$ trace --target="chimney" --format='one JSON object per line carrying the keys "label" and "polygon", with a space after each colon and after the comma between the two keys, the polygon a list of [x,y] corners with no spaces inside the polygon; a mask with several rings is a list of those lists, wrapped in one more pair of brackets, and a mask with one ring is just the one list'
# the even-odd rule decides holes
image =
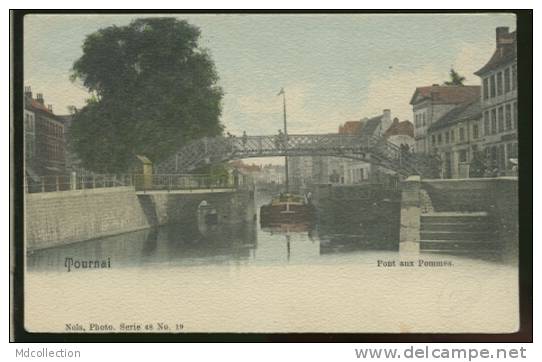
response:
{"label": "chimney", "polygon": [[48,104],[48,108],[49,112],[53,113],[53,108],[52,104]]}
{"label": "chimney", "polygon": [[383,114],[381,122],[381,135],[383,135],[388,129],[391,125],[392,123],[391,114],[391,110],[389,109],[384,109],[383,112]]}
{"label": "chimney", "polygon": [[36,96],[36,100],[43,105],[44,105],[44,103],[43,94],[41,93],[37,93]]}
{"label": "chimney", "polygon": [[32,94],[31,87],[29,86],[25,86],[24,89],[24,94],[25,98],[30,98],[30,99],[32,98]]}
{"label": "chimney", "polygon": [[391,121],[391,110],[389,109],[384,109],[383,112],[383,119],[385,119],[389,121]]}
{"label": "chimney", "polygon": [[509,44],[511,39],[508,27],[497,27],[496,30],[496,44],[497,48],[501,47],[504,44]]}

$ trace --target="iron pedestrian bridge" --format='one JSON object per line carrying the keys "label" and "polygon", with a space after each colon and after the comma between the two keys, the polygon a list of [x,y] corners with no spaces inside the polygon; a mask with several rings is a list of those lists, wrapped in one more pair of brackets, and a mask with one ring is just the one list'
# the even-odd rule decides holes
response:
{"label": "iron pedestrian bridge", "polygon": [[159,174],[176,174],[187,173],[205,164],[213,164],[238,159],[258,157],[299,156],[326,156],[341,157],[358,160],[384,167],[405,176],[420,173],[421,162],[419,156],[403,150],[383,137],[334,134],[310,134],[288,135],[281,134],[266,136],[220,137],[211,138],[207,137],[190,142],[182,148],[170,159],[157,165],[155,172]]}

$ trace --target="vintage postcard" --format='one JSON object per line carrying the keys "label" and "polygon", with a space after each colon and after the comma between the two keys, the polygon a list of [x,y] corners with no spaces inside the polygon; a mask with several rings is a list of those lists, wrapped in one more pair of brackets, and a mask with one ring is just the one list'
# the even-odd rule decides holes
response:
{"label": "vintage postcard", "polygon": [[91,334],[96,333],[441,333],[511,334],[520,329],[518,184],[520,166],[518,129],[530,129],[532,120],[518,110],[519,78],[518,47],[517,17],[513,12],[470,13],[290,14],[249,13],[27,14],[23,17],[23,73],[20,104],[14,111],[14,130],[24,133],[21,154],[24,238],[14,246],[24,254],[24,330],[29,333]]}

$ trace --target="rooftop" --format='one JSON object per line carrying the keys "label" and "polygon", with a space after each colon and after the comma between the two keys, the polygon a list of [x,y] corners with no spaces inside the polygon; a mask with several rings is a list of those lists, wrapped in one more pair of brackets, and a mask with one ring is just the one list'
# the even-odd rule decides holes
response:
{"label": "rooftop", "polygon": [[383,116],[384,115],[378,115],[380,116],[373,117],[366,121],[362,129],[361,130],[361,134],[369,136],[374,134],[375,131],[381,123]]}
{"label": "rooftop", "polygon": [[472,120],[481,118],[482,113],[480,100],[479,100],[464,103],[455,107],[445,114],[429,127],[428,131],[433,131],[441,129],[453,125],[462,121],[468,120]]}
{"label": "rooftop", "polygon": [[46,106],[44,101],[43,94],[37,93],[35,99],[31,90],[30,86],[25,86],[24,91],[24,102],[25,108],[34,111],[39,111],[47,113],[50,115],[54,116],[53,110],[51,105]]}
{"label": "rooftop", "polygon": [[347,134],[352,135],[359,134],[362,127],[363,123],[362,121],[348,121],[343,124],[339,126],[339,134]]}
{"label": "rooftop", "polygon": [[410,105],[416,104],[426,99],[432,99],[433,103],[442,104],[459,104],[475,100],[480,97],[480,86],[458,86],[436,85],[431,86],[417,87],[410,101]]}
{"label": "rooftop", "polygon": [[396,118],[395,117],[392,124],[384,134],[384,137],[388,137],[396,135],[405,135],[409,136],[414,137],[414,127],[412,123],[410,121],[406,120],[401,122]]}
{"label": "rooftop", "polygon": [[35,99],[31,99],[31,101],[26,103],[26,106],[31,109],[36,110],[42,111],[48,113],[52,115],[54,115],[54,113],[46,106],[39,101]]}
{"label": "rooftop", "polygon": [[480,76],[490,71],[500,67],[513,61],[517,58],[517,41],[516,32],[509,32],[508,27],[498,27],[496,30],[496,48],[490,60],[480,69],[473,74]]}

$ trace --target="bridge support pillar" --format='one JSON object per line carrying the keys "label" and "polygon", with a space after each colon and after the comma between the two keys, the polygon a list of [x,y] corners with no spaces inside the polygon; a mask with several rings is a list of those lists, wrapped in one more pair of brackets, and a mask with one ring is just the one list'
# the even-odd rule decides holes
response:
{"label": "bridge support pillar", "polygon": [[411,176],[402,182],[400,228],[400,244],[399,249],[401,253],[419,253],[420,249],[420,227],[421,223],[420,218],[421,214],[420,205],[420,200],[421,176]]}

